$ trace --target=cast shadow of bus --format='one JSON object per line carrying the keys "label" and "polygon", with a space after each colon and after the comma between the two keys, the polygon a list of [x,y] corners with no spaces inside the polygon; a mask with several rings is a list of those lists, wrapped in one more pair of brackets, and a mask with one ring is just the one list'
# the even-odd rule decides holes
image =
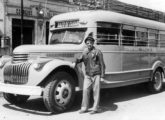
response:
{"label": "cast shadow of bus", "polygon": [[46,107],[44,105],[43,99],[39,97],[37,98],[30,98],[26,103],[18,105],[13,105],[9,103],[5,102],[7,103],[3,105],[3,107],[14,110],[15,111],[17,111],[31,114],[40,115],[46,116],[50,116],[52,114],[48,111],[47,111]]}
{"label": "cast shadow of bus", "polygon": [[[145,84],[140,84],[138,85],[129,86],[116,88],[105,89],[101,90],[100,101],[100,105],[101,113],[109,111],[113,111],[115,112],[118,108],[119,106],[115,103],[127,101],[135,99],[137,99],[149,96],[154,94],[149,93],[146,89],[146,88]],[[14,110],[23,112],[31,114],[47,116],[53,115],[45,108],[44,103],[42,98],[35,98],[27,100],[27,103],[23,104],[18,106],[9,104],[7,103],[3,105],[5,107],[9,109],[13,109]],[[82,96],[82,92],[77,92],[76,94],[76,98],[74,104],[70,110],[65,112],[72,112],[79,111],[79,110],[81,106]],[[165,87],[164,85],[162,92],[164,92],[165,91]],[[90,103],[93,103],[93,99],[90,99]],[[90,107],[92,107],[92,104],[90,104]]]}

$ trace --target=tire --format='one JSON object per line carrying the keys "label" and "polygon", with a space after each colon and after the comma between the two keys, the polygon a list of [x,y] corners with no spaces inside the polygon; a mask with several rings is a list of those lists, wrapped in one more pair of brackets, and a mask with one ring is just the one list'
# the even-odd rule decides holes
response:
{"label": "tire", "polygon": [[60,113],[65,111],[69,109],[72,105],[74,101],[75,95],[75,84],[72,76],[69,74],[65,72],[57,72],[57,73],[51,76],[50,75],[49,81],[50,81],[46,86],[44,90],[43,98],[44,102],[45,105],[48,110],[53,113]]}
{"label": "tire", "polygon": [[22,104],[26,102],[28,100],[29,96],[23,95],[18,95],[7,93],[3,93],[3,95],[6,101],[7,101],[12,104],[16,104],[17,105]]}
{"label": "tire", "polygon": [[162,73],[160,69],[157,69],[154,73],[151,81],[149,82],[148,87],[150,92],[152,93],[156,93],[161,92],[163,83],[163,78]]}

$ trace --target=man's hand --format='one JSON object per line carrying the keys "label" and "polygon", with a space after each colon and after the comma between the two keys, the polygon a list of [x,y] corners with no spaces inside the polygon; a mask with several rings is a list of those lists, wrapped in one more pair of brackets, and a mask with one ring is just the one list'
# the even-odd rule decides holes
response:
{"label": "man's hand", "polygon": [[104,80],[104,78],[101,78],[101,82],[105,81]]}
{"label": "man's hand", "polygon": [[76,62],[72,62],[73,69],[75,66],[76,68]]}
{"label": "man's hand", "polygon": [[75,60],[72,60],[72,66],[73,68],[76,67],[77,63],[77,59],[73,59]]}
{"label": "man's hand", "polygon": [[103,78],[101,78],[101,82],[104,83],[108,84],[111,83],[110,81],[106,80]]}

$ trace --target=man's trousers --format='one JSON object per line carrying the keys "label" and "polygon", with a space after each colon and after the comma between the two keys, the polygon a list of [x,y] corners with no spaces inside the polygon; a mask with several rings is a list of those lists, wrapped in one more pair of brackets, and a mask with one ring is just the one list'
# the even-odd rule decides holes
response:
{"label": "man's trousers", "polygon": [[99,106],[100,96],[100,75],[96,75],[92,77],[91,76],[87,76],[86,74],[84,81],[83,92],[83,97],[82,101],[81,110],[88,110],[89,106],[90,92],[91,88],[93,91],[93,97],[94,101],[92,109],[93,111],[97,111]]}

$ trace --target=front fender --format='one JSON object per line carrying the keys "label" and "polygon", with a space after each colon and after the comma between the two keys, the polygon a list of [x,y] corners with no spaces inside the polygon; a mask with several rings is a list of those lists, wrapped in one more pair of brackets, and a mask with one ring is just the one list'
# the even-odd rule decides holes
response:
{"label": "front fender", "polygon": [[155,72],[157,68],[161,68],[161,69],[163,73],[162,73],[164,78],[165,74],[165,69],[164,71],[165,67],[165,66],[161,61],[157,61],[153,64],[152,69],[151,79],[153,76],[154,71]]}
{"label": "front fender", "polygon": [[56,59],[52,60],[46,63],[41,70],[38,70],[34,69],[33,63],[31,66],[29,70],[29,76],[28,85],[35,85],[39,84],[43,79],[44,81],[44,77],[45,79],[52,71],[61,66],[68,66],[74,69],[75,69],[75,63],[73,63],[69,61],[59,60],[60,59]]}
{"label": "front fender", "polygon": [[0,65],[1,63],[0,68],[0,81],[3,81],[4,79],[4,74],[3,74],[5,66],[9,64],[11,64],[12,58],[13,57],[9,56],[5,55],[6,56],[2,56],[0,59]]}
{"label": "front fender", "polygon": [[160,61],[157,61],[153,64],[152,69],[154,73],[156,69],[160,67],[160,69],[161,67],[164,73],[164,69],[165,65]]}

